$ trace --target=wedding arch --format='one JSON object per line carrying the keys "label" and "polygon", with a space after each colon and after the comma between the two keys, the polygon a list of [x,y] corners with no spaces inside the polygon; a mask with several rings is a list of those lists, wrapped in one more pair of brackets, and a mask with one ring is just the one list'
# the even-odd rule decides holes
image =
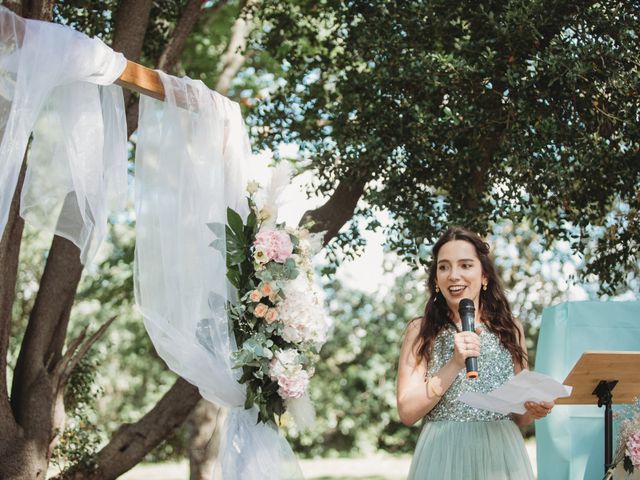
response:
{"label": "wedding arch", "polygon": [[[51,222],[46,227],[56,232],[44,276],[69,276],[71,284],[77,284],[83,264],[91,259],[104,233],[102,224],[106,219],[106,199],[117,201],[124,192],[122,161],[117,165],[120,171],[117,175],[103,164],[95,165],[96,169],[79,179],[76,169],[81,163],[70,163],[61,170],[55,165],[32,162],[25,174],[25,163],[15,161],[18,153],[23,158],[30,127],[36,124],[38,114],[48,95],[46,75],[31,76],[40,82],[43,93],[37,102],[27,97],[25,104],[33,106],[29,123],[13,117],[7,107],[7,131],[20,133],[21,145],[7,143],[13,162],[3,178],[3,213],[2,269],[15,272],[18,257],[12,258],[12,247],[18,246],[22,227],[18,212],[26,216],[31,211],[38,218]],[[192,127],[203,130],[190,116],[204,114],[203,104],[214,105],[204,128],[217,128],[217,135],[196,134],[197,142],[212,140],[213,144],[192,145],[184,150],[195,152],[193,164],[195,168],[180,192],[199,193],[200,197],[187,199],[193,201],[211,198],[212,191],[217,195],[217,221],[228,204],[239,201],[244,177],[240,167],[250,151],[238,106],[207,89],[200,83],[168,76],[148,69],[131,61],[127,62],[116,83],[144,94],[141,116],[148,114],[155,124],[160,116],[166,121],[159,128],[167,132],[166,125],[183,125],[190,134]],[[219,325],[217,333],[223,338],[216,358],[225,366],[218,373],[201,367],[213,364],[210,353],[193,344],[176,342],[179,330],[166,330],[182,322],[184,312],[168,307],[175,314],[171,322],[157,320],[157,312],[163,309],[152,307],[146,311],[145,321],[160,353],[175,371],[200,386],[200,391],[208,398],[233,407],[240,407],[231,415],[230,442],[222,456],[227,462],[225,478],[263,478],[266,470],[281,478],[298,478],[300,474],[287,443],[272,430],[260,425],[241,408],[243,395],[234,375],[229,373],[228,354],[232,344],[223,334],[229,334],[226,325]],[[43,340],[54,332],[58,322],[68,322],[68,306],[61,310],[47,312],[50,324],[45,326],[30,324],[25,339],[25,356],[18,361],[15,378],[35,378],[39,375],[48,375],[51,381],[42,387],[45,391],[33,391],[33,381],[11,395],[11,405],[7,395],[6,381],[2,381],[3,399],[1,420],[8,439],[18,440],[13,446],[0,444],[0,449],[8,453],[4,475],[19,475],[26,456],[36,457],[47,451],[49,439],[36,432],[42,425],[41,409],[30,408],[28,400],[51,405],[45,424],[51,425],[59,421],[62,393],[65,383],[74,367],[108,325],[104,325],[88,339],[85,332],[69,345],[63,356],[64,337],[54,337],[51,344],[43,344]],[[139,457],[161,439],[166,429],[176,425],[166,425],[163,416],[170,415],[170,423],[175,423],[175,418],[186,415],[198,398],[194,388],[180,379],[151,412],[134,425],[122,429],[98,455],[103,457],[111,475],[117,475],[130,468],[132,459]],[[97,85],[108,85],[111,81],[91,79],[83,98],[97,108],[93,117],[101,126],[113,128],[113,145],[99,132],[94,132],[105,157],[111,155],[123,160],[122,140],[126,141],[126,126],[122,121],[122,105],[114,90],[93,88]],[[148,172],[150,180],[144,187],[145,191],[154,190],[154,200],[164,201],[173,218],[165,217],[163,225],[167,225],[184,215],[190,203],[173,210],[170,195],[157,186],[170,183],[176,178],[157,166],[158,157],[175,151],[175,143],[172,148],[158,149],[158,144],[149,148],[151,161],[139,160],[141,170]],[[47,112],[57,125],[65,126],[76,113],[73,108],[83,108],[83,102],[66,102],[84,88],[84,84],[74,83],[73,88],[64,88],[66,71],[60,67],[61,87],[54,101],[47,105]],[[217,162],[228,166],[225,184],[214,184],[221,175],[209,175],[216,189],[205,183],[198,189],[193,188],[193,181],[203,177],[194,172],[204,173],[200,164],[204,147],[219,152]],[[3,20],[2,36],[11,30],[15,36],[13,49],[27,48],[21,37],[30,28],[39,32],[59,31],[64,27],[49,28],[43,24],[25,26],[18,19],[10,29],[8,20]],[[50,198],[57,198],[58,206],[54,208],[42,201],[41,190],[57,180],[66,185],[67,178],[71,180],[73,196],[63,187]],[[224,261],[215,265],[198,262],[202,257],[187,259],[175,256],[167,259],[171,267],[178,260],[200,268],[204,276],[224,270]],[[43,292],[43,298],[63,295],[70,307],[75,289],[54,282],[48,291]],[[41,152],[40,159],[46,159],[45,153],[51,146],[57,152],[58,144],[40,140],[46,136],[34,135],[34,148]],[[153,423],[165,424],[165,429],[150,429],[153,434],[140,440],[140,428]],[[109,58],[106,54],[108,75],[123,67],[121,58]],[[159,205],[142,199],[139,203],[139,219]],[[139,283],[137,290],[144,312],[150,290]],[[218,279],[211,282],[206,288],[213,289],[225,298],[226,286]],[[189,282],[184,291],[189,296],[197,287],[191,272],[181,280]],[[34,51],[41,55],[51,38],[44,35]],[[169,138],[150,129],[140,135],[154,136],[161,143]],[[7,66],[7,71],[16,75],[5,85],[19,85],[21,76]],[[128,450],[137,452],[124,462],[114,454]],[[40,438],[38,447],[20,444],[31,437]],[[167,298],[157,294],[150,303],[157,307]],[[180,143],[185,141],[180,128],[172,128],[170,133],[178,135]],[[17,103],[25,89],[15,88],[13,100]],[[92,190],[89,180],[97,174],[101,182]],[[192,220],[203,227],[211,216]],[[158,238],[151,229],[145,237],[152,241]],[[171,250],[174,255],[185,250],[174,244]],[[139,265],[150,265],[154,262],[140,259]],[[146,275],[149,282],[158,279],[156,275]],[[25,197],[34,199],[33,205],[24,202]],[[33,462],[42,469],[43,460]],[[77,79],[82,82],[84,73],[78,73]],[[56,211],[69,215],[51,216]],[[4,59],[12,60],[13,50]],[[179,169],[184,172],[186,163],[181,163]],[[183,230],[180,240],[184,240],[187,236]],[[90,45],[99,50],[104,46]],[[160,105],[157,99],[166,100]],[[96,74],[87,71],[89,77]]]}

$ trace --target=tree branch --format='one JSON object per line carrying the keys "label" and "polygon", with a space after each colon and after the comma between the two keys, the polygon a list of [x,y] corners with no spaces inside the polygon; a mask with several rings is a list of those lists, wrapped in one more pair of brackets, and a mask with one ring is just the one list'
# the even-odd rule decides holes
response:
{"label": "tree branch", "polygon": [[326,203],[317,209],[305,212],[300,223],[303,225],[312,220],[313,224],[310,231],[319,232],[325,231],[324,242],[325,246],[333,237],[337,235],[342,226],[352,218],[356,207],[359,200],[363,194],[366,183],[366,179],[358,179],[354,180],[344,178],[340,182],[334,192]]}
{"label": "tree branch", "polygon": [[[202,0],[189,0],[179,20],[155,67],[168,73],[173,72],[184,50],[188,38],[197,22],[203,14]],[[221,0],[211,9],[212,13],[217,12],[229,0]]]}
{"label": "tree branch", "polygon": [[[16,432],[17,426],[8,398],[7,374],[7,358],[12,317],[12,307],[14,302],[22,234],[25,222],[19,214],[20,197],[25,176],[26,168],[26,155],[25,155],[12,201],[6,226],[0,242],[0,295],[0,430],[6,432],[2,437],[6,439],[11,439],[9,432]],[[0,451],[4,451],[6,446],[4,441],[0,438]]]}
{"label": "tree branch", "polygon": [[101,338],[109,327],[117,317],[114,316],[108,320],[84,342],[88,328],[88,324],[81,332],[68,346],[67,350],[63,356],[54,368],[53,376],[58,386],[58,390],[62,390],[72,372],[78,363],[85,356],[96,341]]}
{"label": "tree branch", "polygon": [[107,329],[117,317],[114,316],[106,322],[90,337],[85,341],[88,326],[82,329],[81,333],[72,341],[69,344],[65,353],[52,370],[52,377],[49,383],[53,391],[52,397],[51,414],[51,422],[52,430],[48,458],[55,445],[57,432],[63,430],[66,420],[66,415],[64,401],[64,395],[66,383],[77,365],[87,353],[96,341],[103,336]]}
{"label": "tree branch", "polygon": [[73,243],[59,236],[54,237],[35,302],[23,340],[14,375],[11,400],[13,411],[18,423],[28,431],[39,432],[48,424],[52,411],[51,404],[47,405],[47,401],[52,401],[53,387],[50,382],[49,367],[57,364],[61,358],[69,317],[75,294],[82,270],[78,249]]}
{"label": "tree branch", "polygon": [[223,69],[217,80],[214,90],[226,96],[232,81],[244,63],[246,58],[244,52],[246,48],[246,41],[250,31],[250,26],[245,17],[258,2],[255,0],[249,0],[242,9],[232,28],[230,40],[225,53],[222,58],[223,64]]}
{"label": "tree branch", "polygon": [[155,406],[144,417],[134,424],[123,425],[113,436],[109,442],[97,455],[94,467],[80,466],[76,467],[58,476],[55,480],[103,480],[114,479],[134,466],[142,460],[144,456],[159,444],[163,439],[184,422],[201,397],[196,387],[179,378],[171,388]]}

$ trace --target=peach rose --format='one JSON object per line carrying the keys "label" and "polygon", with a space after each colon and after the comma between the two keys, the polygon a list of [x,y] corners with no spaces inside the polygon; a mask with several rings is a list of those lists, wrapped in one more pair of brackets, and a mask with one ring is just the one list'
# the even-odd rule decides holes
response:
{"label": "peach rose", "polygon": [[270,296],[273,292],[274,294],[274,290],[270,283],[266,282],[260,285],[260,291],[263,296]]}
{"label": "peach rose", "polygon": [[268,323],[272,323],[277,320],[278,316],[278,311],[274,308],[269,308],[265,316],[265,318]]}
{"label": "peach rose", "polygon": [[262,299],[263,295],[261,294],[259,290],[254,290],[250,293],[249,297],[252,302],[258,302]]}
{"label": "peach rose", "polygon": [[254,313],[256,317],[264,317],[266,314],[268,310],[268,306],[262,303],[260,303],[254,308]]}

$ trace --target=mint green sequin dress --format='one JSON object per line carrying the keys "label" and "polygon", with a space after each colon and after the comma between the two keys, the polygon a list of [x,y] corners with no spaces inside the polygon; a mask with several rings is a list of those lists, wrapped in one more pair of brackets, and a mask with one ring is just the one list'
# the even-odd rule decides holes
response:
{"label": "mint green sequin dress", "polygon": [[[457,400],[459,395],[466,391],[490,392],[510,379],[514,375],[511,355],[500,343],[498,337],[481,326],[480,334],[481,346],[481,355],[478,359],[479,378],[467,380],[465,368],[461,370],[451,386],[444,394],[440,401],[425,417],[409,473],[409,480],[533,480],[534,477],[521,433],[509,416],[473,408]],[[435,338],[428,374],[433,375],[452,357],[454,328],[447,327]]]}

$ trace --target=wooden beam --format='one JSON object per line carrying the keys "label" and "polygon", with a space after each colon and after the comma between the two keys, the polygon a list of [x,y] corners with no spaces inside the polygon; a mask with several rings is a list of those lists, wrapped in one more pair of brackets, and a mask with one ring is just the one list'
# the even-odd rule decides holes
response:
{"label": "wooden beam", "polygon": [[163,101],[165,100],[165,94],[163,86],[158,73],[154,70],[148,68],[127,59],[127,65],[123,73],[114,83],[126,88]]}

